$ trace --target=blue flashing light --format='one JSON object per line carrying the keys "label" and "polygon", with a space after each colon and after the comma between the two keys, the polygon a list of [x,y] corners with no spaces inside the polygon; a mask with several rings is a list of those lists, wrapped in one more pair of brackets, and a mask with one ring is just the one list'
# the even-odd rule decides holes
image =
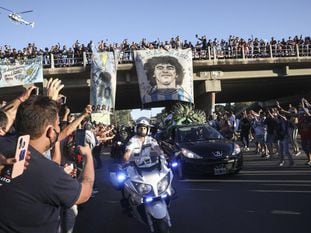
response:
{"label": "blue flashing light", "polygon": [[123,173],[119,173],[118,175],[117,173],[117,178],[118,182],[122,183],[123,182],[125,181],[126,177],[127,176]]}
{"label": "blue flashing light", "polygon": [[178,162],[174,161],[176,162],[172,162],[172,165],[171,163],[172,168],[176,168],[178,166]]}
{"label": "blue flashing light", "polygon": [[146,203],[149,203],[153,201],[153,198],[151,197],[146,197],[145,200]]}

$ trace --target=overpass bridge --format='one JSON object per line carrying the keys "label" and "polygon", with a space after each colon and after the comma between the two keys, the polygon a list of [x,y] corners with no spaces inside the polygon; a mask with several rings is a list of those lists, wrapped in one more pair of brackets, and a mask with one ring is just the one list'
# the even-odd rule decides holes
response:
{"label": "overpass bridge", "polygon": [[[193,60],[194,84],[194,99],[196,107],[205,110],[208,114],[212,110],[215,103],[239,102],[254,101],[266,101],[291,96],[302,96],[306,97],[311,96],[311,56],[306,56],[302,57],[296,56],[294,57],[277,57],[255,58],[225,59],[219,59],[215,58],[211,59]],[[60,78],[65,86],[62,93],[67,96],[67,103],[73,112],[80,112],[89,103],[90,67],[85,60],[84,65],[73,67],[44,68],[44,79],[55,78]],[[116,103],[116,110],[139,108],[143,107],[140,100],[138,81],[135,65],[132,63],[118,64],[117,80]],[[10,87],[0,89],[0,99],[10,100],[17,96],[22,91],[22,87]],[[160,102],[143,106],[146,107],[153,107],[166,106],[173,103]]]}

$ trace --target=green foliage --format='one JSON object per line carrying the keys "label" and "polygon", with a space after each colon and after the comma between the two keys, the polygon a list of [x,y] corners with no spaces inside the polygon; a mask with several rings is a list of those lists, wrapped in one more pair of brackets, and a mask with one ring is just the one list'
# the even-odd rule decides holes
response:
{"label": "green foliage", "polygon": [[118,110],[120,111],[115,111],[111,118],[112,123],[116,125],[128,125],[131,120],[132,122],[131,114],[131,110]]}
{"label": "green foliage", "polygon": [[171,113],[164,112],[164,113],[159,114],[157,118],[159,123],[160,128],[161,128],[165,130],[164,134],[165,136],[169,136],[172,130],[175,126],[175,125],[194,124],[206,123],[206,115],[204,111],[196,109],[194,109],[193,105],[189,104],[177,103],[172,107]]}
{"label": "green foliage", "polygon": [[178,103],[173,106],[172,111],[173,116],[174,120],[176,123],[176,125],[188,124],[193,123],[205,123],[206,121],[206,115],[204,111],[196,109],[194,109],[192,105],[188,104],[187,104]]}

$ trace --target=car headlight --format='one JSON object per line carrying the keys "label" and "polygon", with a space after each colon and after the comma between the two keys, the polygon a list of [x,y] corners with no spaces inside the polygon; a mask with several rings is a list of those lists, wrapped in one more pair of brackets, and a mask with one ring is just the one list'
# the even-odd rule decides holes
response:
{"label": "car headlight", "polygon": [[147,184],[135,182],[131,182],[133,183],[135,187],[139,194],[140,193],[142,195],[144,195],[148,193],[152,190],[152,186]]}
{"label": "car headlight", "polygon": [[170,180],[169,173],[159,181],[157,185],[158,194],[160,194],[166,190],[169,184]]}
{"label": "car headlight", "polygon": [[202,159],[202,157],[193,152],[183,148],[181,150],[182,155],[183,155],[188,158],[193,159]]}
{"label": "car headlight", "polygon": [[236,155],[240,153],[241,151],[240,146],[238,144],[234,144],[234,147],[232,155]]}

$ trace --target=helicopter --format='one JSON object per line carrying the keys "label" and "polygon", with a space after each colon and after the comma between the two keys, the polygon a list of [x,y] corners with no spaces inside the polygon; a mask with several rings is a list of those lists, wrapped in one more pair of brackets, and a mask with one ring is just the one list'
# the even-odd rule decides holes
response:
{"label": "helicopter", "polygon": [[0,6],[1,9],[11,12],[8,16],[11,20],[12,22],[28,25],[32,27],[33,29],[34,25],[34,22],[30,22],[23,19],[21,15],[22,14],[26,13],[33,12],[33,10],[18,12],[13,12],[13,11]]}

